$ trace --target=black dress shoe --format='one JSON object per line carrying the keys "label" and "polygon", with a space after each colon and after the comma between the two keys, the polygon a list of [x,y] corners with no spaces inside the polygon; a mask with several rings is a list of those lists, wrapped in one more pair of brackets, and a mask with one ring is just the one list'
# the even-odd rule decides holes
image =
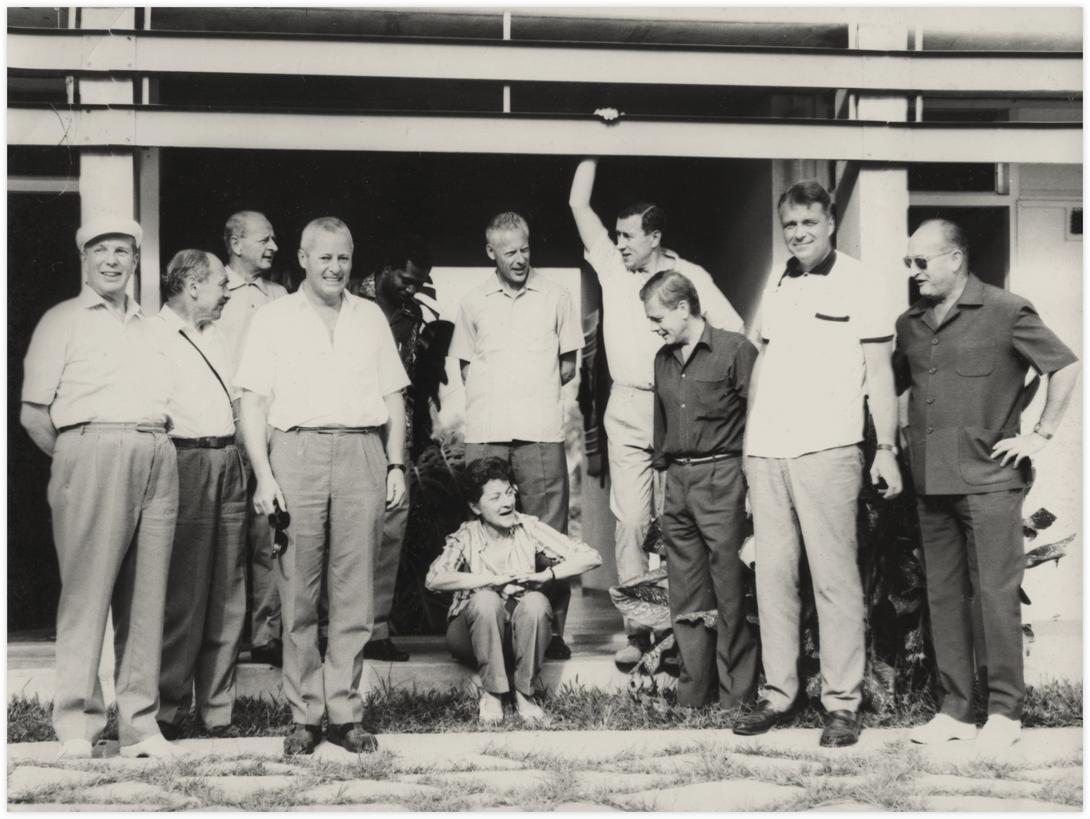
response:
{"label": "black dress shoe", "polygon": [[553,635],[547,648],[544,655],[546,659],[555,660],[567,660],[571,658],[572,654],[570,647],[565,642],[562,636],[558,635]]}
{"label": "black dress shoe", "polygon": [[260,646],[253,646],[250,651],[250,659],[252,663],[267,664],[278,668],[282,667],[282,643],[280,639],[273,639],[270,642]]}
{"label": "black dress shoe", "polygon": [[742,736],[751,736],[765,733],[775,726],[789,723],[793,718],[793,713],[789,711],[778,711],[772,708],[771,703],[761,700],[753,710],[739,717],[733,727],[733,733]]}
{"label": "black dress shoe", "polygon": [[321,726],[294,723],[291,732],[285,737],[283,745],[285,756],[312,754],[321,739]]}
{"label": "black dress shoe", "polygon": [[362,753],[373,752],[378,749],[378,744],[374,735],[367,731],[361,723],[349,723],[345,724],[330,724],[326,733],[326,740],[354,753]]}
{"label": "black dress shoe", "polygon": [[396,646],[391,639],[370,640],[364,647],[364,658],[374,660],[388,662],[407,662],[410,657],[409,653]]}
{"label": "black dress shoe", "polygon": [[180,738],[182,734],[182,727],[180,724],[162,721],[156,721],[161,734],[168,741],[174,741]]}
{"label": "black dress shoe", "polygon": [[843,747],[855,744],[858,740],[861,729],[861,722],[858,713],[842,710],[827,712],[825,719],[825,725],[820,741],[821,747]]}

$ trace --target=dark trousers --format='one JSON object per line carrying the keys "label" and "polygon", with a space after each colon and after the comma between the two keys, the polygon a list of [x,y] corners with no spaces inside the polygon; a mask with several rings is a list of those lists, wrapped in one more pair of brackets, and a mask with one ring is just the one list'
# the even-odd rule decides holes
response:
{"label": "dark trousers", "polygon": [[[693,465],[673,464],[667,470],[662,532],[665,540],[671,617],[681,660],[677,703],[698,708],[718,700],[722,707],[733,707],[752,700],[757,678],[758,649],[744,614],[744,567],[737,554],[743,540],[745,486],[740,457]],[[718,611],[715,633],[700,620],[692,621],[678,618],[708,610]]]}
{"label": "dark trousers", "polygon": [[188,711],[195,690],[200,719],[208,728],[231,724],[235,693],[236,661],[246,617],[246,472],[238,448],[232,445],[221,449],[178,449],[177,454],[179,489],[178,513],[167,586],[159,691],[160,695],[159,720],[175,724]]}
{"label": "dark trousers", "polygon": [[917,505],[924,555],[932,633],[943,699],[941,712],[963,722],[973,722],[972,691],[974,676],[974,645],[986,647],[987,658],[976,656],[978,666],[987,666],[988,712],[1020,720],[1025,696],[1019,590],[1024,572],[1022,517],[1024,489],[966,495],[919,495]]}
{"label": "dark trousers", "polygon": [[[510,464],[518,486],[520,510],[536,517],[554,529],[566,534],[568,530],[569,482],[564,443],[531,442],[516,441],[501,443],[470,443],[466,445],[465,463],[484,457],[498,457]],[[570,582],[566,579],[548,582],[543,589],[553,610],[553,632],[562,637],[571,596]]]}

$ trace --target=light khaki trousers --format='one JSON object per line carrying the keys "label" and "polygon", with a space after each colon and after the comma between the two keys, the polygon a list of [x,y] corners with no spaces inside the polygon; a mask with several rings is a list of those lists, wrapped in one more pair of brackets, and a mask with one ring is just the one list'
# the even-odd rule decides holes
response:
{"label": "light khaki trousers", "polygon": [[106,726],[106,711],[98,673],[108,614],[112,611],[114,627],[115,681],[121,746],[131,745],[157,734],[159,674],[166,585],[177,510],[178,482],[175,451],[165,432],[138,432],[135,425],[118,425],[109,429],[84,427],[61,432],[55,445],[48,493],[62,584],[57,616],[56,667],[57,684],[53,708],[53,726],[60,742],[77,739],[97,742]]}
{"label": "light khaki trousers", "polygon": [[231,724],[235,693],[235,669],[246,613],[245,585],[246,553],[246,490],[245,471],[238,447],[233,445],[220,449],[177,449],[180,500],[168,581],[160,678],[160,721],[176,724],[189,710],[195,687],[197,706],[203,724],[209,728]]}
{"label": "light khaki trousers", "polygon": [[[276,561],[284,631],[283,688],[295,722],[317,726],[326,712],[332,724],[359,722],[362,718],[362,702],[357,691],[363,665],[363,649],[370,636],[374,612],[373,556],[382,534],[386,486],[386,459],[378,433],[324,433],[302,430],[288,432],[274,430],[271,442],[271,465],[291,516],[288,549]],[[328,643],[324,663],[318,649],[318,608],[325,562],[329,607]]]}

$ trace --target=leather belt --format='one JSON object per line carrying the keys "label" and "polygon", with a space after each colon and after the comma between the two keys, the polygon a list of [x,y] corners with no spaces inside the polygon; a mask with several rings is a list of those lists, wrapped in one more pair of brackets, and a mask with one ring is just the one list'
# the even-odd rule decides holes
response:
{"label": "leather belt", "polygon": [[354,427],[326,426],[308,427],[296,426],[288,429],[287,432],[311,432],[321,434],[361,434],[378,433],[382,429],[377,426]]}
{"label": "leather belt", "polygon": [[739,457],[740,453],[721,453],[706,456],[688,457],[670,457],[671,463],[676,463],[684,465],[694,465],[714,462],[727,459]]}
{"label": "leather belt", "polygon": [[235,435],[229,436],[211,436],[192,438],[187,438],[173,437],[171,440],[175,447],[181,449],[220,449],[235,445],[236,441]]}
{"label": "leather belt", "polygon": [[150,422],[83,422],[76,424],[65,426],[58,429],[58,434],[77,429],[83,434],[87,432],[102,431],[124,431],[129,430],[144,433],[166,433],[166,424]]}

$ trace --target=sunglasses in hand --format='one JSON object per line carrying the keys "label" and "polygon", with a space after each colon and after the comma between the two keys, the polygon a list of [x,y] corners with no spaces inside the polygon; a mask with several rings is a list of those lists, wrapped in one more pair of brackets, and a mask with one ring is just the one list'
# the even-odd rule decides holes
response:
{"label": "sunglasses in hand", "polygon": [[274,502],[274,512],[268,515],[268,524],[274,528],[274,542],[272,552],[273,559],[280,557],[287,550],[288,544],[288,539],[287,530],[291,521],[291,517],[289,512],[280,509],[278,503]]}

